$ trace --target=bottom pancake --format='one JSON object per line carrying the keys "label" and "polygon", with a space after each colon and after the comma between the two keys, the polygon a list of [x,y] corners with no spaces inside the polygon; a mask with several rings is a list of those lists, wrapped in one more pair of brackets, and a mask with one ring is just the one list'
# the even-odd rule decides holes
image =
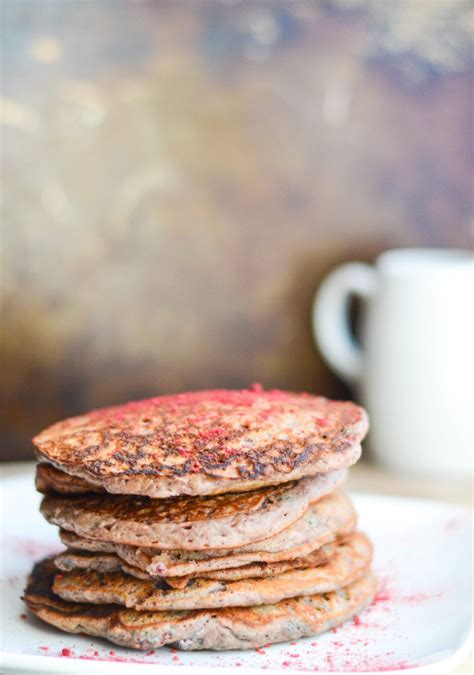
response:
{"label": "bottom pancake", "polygon": [[146,612],[125,609],[116,605],[96,605],[63,601],[51,591],[56,570],[53,559],[47,559],[35,565],[29,580],[23,599],[32,612],[49,624],[70,633],[83,633],[90,636],[106,638],[118,645],[145,650],[154,649],[167,645],[184,650],[208,649],[213,650],[244,649],[259,647],[269,643],[281,642],[318,634],[342,623],[361,612],[372,602],[376,588],[376,579],[370,572],[350,585],[333,592],[285,600],[276,604],[243,608],[225,608],[210,610]]}

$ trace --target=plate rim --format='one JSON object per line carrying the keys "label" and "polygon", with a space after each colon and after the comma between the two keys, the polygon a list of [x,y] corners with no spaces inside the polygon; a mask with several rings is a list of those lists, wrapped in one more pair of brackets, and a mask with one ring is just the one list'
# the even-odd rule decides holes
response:
{"label": "plate rim", "polygon": [[[9,669],[12,674],[17,672],[32,673],[89,673],[93,674],[124,673],[131,673],[138,666],[145,672],[159,672],[168,675],[176,675],[176,666],[172,664],[107,662],[97,659],[62,659],[51,655],[23,654],[4,652],[0,652],[0,667]],[[402,672],[411,672],[421,675],[432,675],[449,673],[467,657],[473,642],[474,633],[472,625],[460,647],[447,657],[424,665],[404,668]],[[192,671],[194,675],[209,675],[209,671],[218,675],[227,675],[236,671],[235,665],[202,666],[187,665],[183,664],[179,666],[179,672],[188,673]],[[269,667],[265,671],[276,675],[288,675],[288,673],[308,673],[313,671],[305,670],[273,668]],[[238,672],[242,675],[254,675],[261,672],[260,668],[248,666],[239,667]],[[319,675],[350,675],[361,671],[332,671],[318,670]],[[382,671],[390,675],[399,675],[400,669]],[[363,675],[380,675],[380,671],[363,671]],[[53,663],[59,667],[51,669]],[[9,675],[7,670],[4,675]]]}

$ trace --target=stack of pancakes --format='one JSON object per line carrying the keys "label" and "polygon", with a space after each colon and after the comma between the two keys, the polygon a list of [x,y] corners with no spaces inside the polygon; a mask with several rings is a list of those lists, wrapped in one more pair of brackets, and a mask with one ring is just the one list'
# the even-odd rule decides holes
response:
{"label": "stack of pancakes", "polygon": [[60,527],[60,537],[67,550],[34,566],[23,600],[38,617],[68,632],[102,636],[120,645],[149,650],[167,644],[183,649],[241,649],[313,635],[345,621],[365,608],[373,598],[376,583],[370,571],[372,548],[366,537],[356,530],[356,514],[348,497],[340,489],[348,467],[360,457],[360,443],[368,428],[365,411],[351,402],[337,402],[309,395],[263,390],[258,385],[250,390],[201,392],[156,398],[97,411],[57,423],[34,438],[39,460],[35,486],[45,495],[40,509],[46,520]]}

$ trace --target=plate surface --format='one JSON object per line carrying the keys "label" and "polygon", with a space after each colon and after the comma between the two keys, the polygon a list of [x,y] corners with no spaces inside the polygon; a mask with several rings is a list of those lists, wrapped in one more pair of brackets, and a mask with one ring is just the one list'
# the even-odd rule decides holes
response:
{"label": "plate surface", "polygon": [[38,620],[26,610],[20,598],[26,577],[34,561],[61,549],[56,528],[46,523],[38,512],[39,496],[34,489],[32,475],[19,475],[2,480],[1,584],[2,672],[129,673],[153,672],[179,674],[192,669],[193,674],[210,673],[264,671],[287,673],[292,672],[387,672],[414,669],[418,672],[446,672],[466,654],[471,626],[471,552],[472,530],[470,515],[464,509],[438,502],[364,494],[352,495],[359,515],[360,527],[370,535],[375,547],[374,567],[379,579],[379,589],[374,605],[359,617],[344,626],[320,636],[244,652],[180,652],[166,648],[147,653],[117,647],[103,640],[62,633]]}

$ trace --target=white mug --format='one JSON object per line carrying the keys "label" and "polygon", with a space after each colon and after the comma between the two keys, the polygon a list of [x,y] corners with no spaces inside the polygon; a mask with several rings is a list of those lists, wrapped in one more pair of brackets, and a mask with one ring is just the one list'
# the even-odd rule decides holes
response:
{"label": "white mug", "polygon": [[[463,474],[472,471],[474,428],[474,391],[473,352],[474,348],[473,257],[468,251],[442,249],[398,249],[383,253],[373,266],[361,263],[349,263],[336,268],[322,283],[316,295],[313,310],[313,330],[316,341],[325,359],[335,372],[355,387],[368,410],[371,423],[369,446],[374,457],[387,467],[401,470]],[[360,344],[355,340],[350,328],[348,312],[351,295],[362,299]]]}

